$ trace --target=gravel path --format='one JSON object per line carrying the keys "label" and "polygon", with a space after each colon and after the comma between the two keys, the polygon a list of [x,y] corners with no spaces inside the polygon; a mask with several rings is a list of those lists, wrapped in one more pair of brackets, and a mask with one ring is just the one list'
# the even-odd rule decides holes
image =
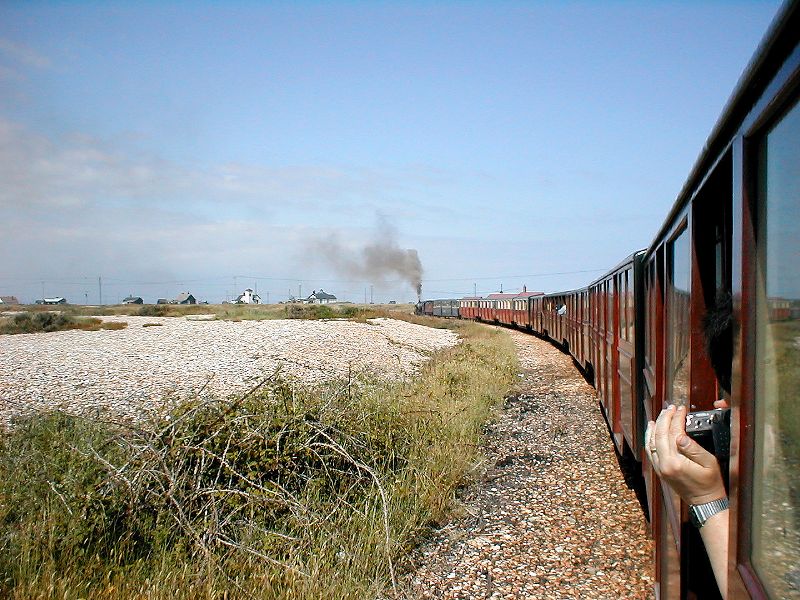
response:
{"label": "gravel path", "polygon": [[227,395],[245,390],[281,365],[281,374],[310,383],[345,377],[350,373],[367,372],[390,380],[410,376],[434,351],[454,345],[458,340],[456,333],[389,319],[374,319],[365,324],[341,320],[321,321],[287,320],[244,321],[195,321],[182,318],[121,316],[101,318],[105,321],[125,321],[129,326],[123,330],[74,331],[0,336],[0,428],[16,415],[57,407],[81,415],[109,411],[126,419],[162,409],[165,393],[180,398],[195,394],[207,384],[203,394]]}
{"label": "gravel path", "polygon": [[444,527],[416,556],[416,568],[408,582],[407,598],[609,598],[652,598],[653,576],[651,562],[653,547],[646,530],[646,522],[634,492],[626,486],[592,388],[584,382],[568,357],[534,336],[512,331],[523,371],[519,394],[507,402],[506,408],[488,434],[487,449],[489,460],[483,480],[467,492],[463,505],[467,515]]}

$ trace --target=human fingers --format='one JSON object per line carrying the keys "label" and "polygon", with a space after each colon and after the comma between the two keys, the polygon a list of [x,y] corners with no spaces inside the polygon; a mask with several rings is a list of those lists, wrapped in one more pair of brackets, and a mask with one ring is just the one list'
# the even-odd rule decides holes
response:
{"label": "human fingers", "polygon": [[685,405],[678,406],[672,415],[669,426],[669,435],[671,439],[676,440],[683,434],[685,434],[685,426],[687,409]]}
{"label": "human fingers", "polygon": [[677,445],[679,453],[686,457],[690,462],[691,467],[686,470],[687,477],[683,479],[680,494],[683,499],[689,504],[701,504],[727,496],[720,468],[714,455],[708,452],[688,436],[683,434],[678,440]]}
{"label": "human fingers", "polygon": [[644,446],[645,452],[648,458],[652,462],[656,455],[651,451],[655,448],[654,444],[653,435],[655,426],[655,422],[651,420],[647,425],[644,437]]}
{"label": "human fingers", "polygon": [[656,420],[653,437],[655,450],[661,460],[666,459],[677,454],[674,441],[670,442],[670,426],[677,407],[671,404],[667,408],[663,410]]}
{"label": "human fingers", "polygon": [[713,402],[714,407],[718,409],[722,409],[729,408],[729,406],[728,402],[724,399],[719,399]]}
{"label": "human fingers", "polygon": [[706,450],[687,435],[683,434],[677,438],[677,444],[678,452],[693,462],[705,468],[710,469],[716,468],[717,464],[717,460],[715,456]]}

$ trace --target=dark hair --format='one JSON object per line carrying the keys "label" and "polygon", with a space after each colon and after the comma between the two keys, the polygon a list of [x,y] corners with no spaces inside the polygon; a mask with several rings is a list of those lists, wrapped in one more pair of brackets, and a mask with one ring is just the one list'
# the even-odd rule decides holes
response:
{"label": "dark hair", "polygon": [[718,291],[714,306],[710,307],[703,319],[703,328],[706,344],[706,351],[720,386],[727,392],[731,393],[731,377],[733,354],[733,342],[735,323],[733,315],[732,297],[729,291]]}

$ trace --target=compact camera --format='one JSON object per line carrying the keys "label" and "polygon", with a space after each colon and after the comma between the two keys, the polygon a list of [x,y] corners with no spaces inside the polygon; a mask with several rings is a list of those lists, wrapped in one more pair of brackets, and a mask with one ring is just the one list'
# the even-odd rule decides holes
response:
{"label": "compact camera", "polygon": [[686,417],[686,433],[708,451],[713,453],[719,461],[727,461],[730,455],[730,408],[705,411],[689,412]]}

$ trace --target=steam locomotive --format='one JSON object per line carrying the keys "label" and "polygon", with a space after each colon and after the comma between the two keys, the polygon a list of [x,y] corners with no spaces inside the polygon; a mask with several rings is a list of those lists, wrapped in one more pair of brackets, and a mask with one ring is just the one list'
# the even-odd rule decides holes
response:
{"label": "steam locomotive", "polygon": [[[724,397],[731,407],[729,460],[725,473],[730,497],[727,598],[800,598],[800,290],[800,1],[790,1],[783,5],[740,80],[670,212],[648,248],[637,251],[584,288],[549,294],[531,292],[423,301],[417,311],[432,316],[466,318],[510,326],[537,333],[564,348],[591,379],[618,452],[635,460],[644,481],[651,530],[655,541],[655,594],[659,599],[720,597],[698,530],[689,524],[687,506],[654,472],[644,450],[644,426],[668,404],[686,405],[690,411],[711,410],[714,401]],[[733,331],[720,358],[711,356],[702,324],[718,307],[723,298],[732,299]]]}

